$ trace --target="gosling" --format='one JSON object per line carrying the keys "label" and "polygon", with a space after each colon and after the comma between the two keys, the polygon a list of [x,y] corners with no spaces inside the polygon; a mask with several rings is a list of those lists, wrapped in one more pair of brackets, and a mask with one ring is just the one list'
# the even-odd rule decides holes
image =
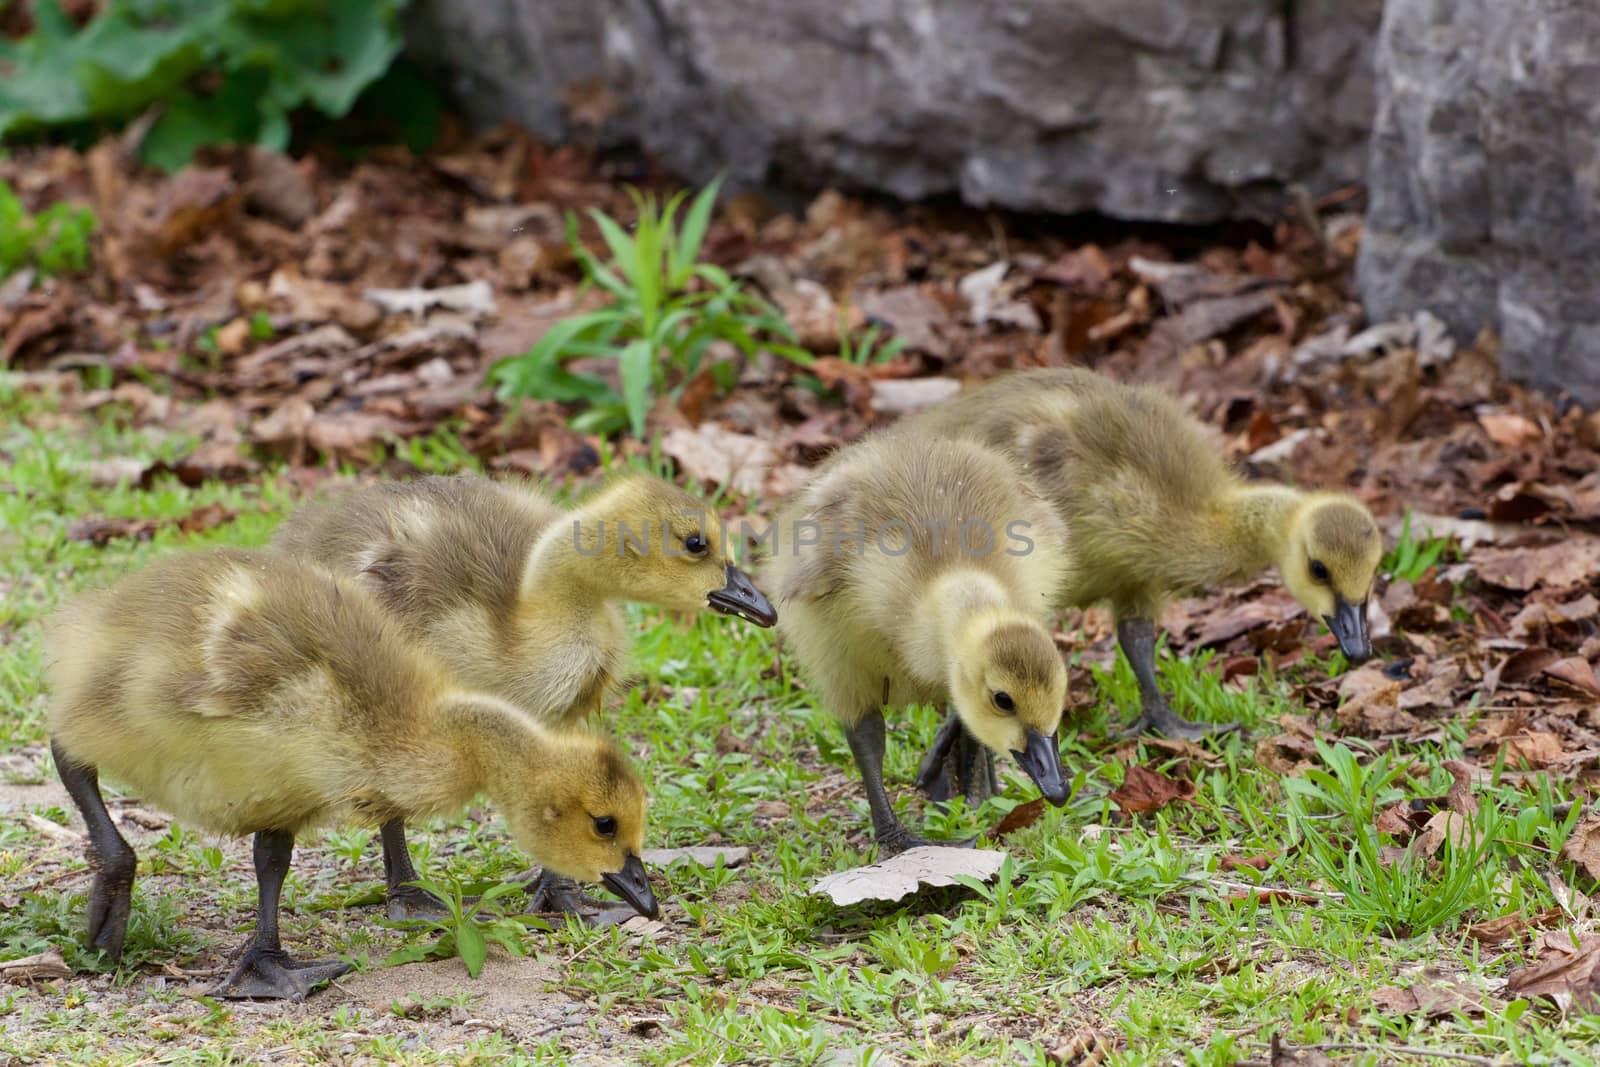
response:
{"label": "gosling", "polygon": [[100,772],[124,782],[185,823],[228,835],[253,834],[258,893],[257,925],[238,965],[214,992],[226,998],[299,998],[350,968],[340,960],[300,962],[285,954],[278,935],[278,903],[298,831],[319,824],[373,824],[456,812],[481,790],[502,810],[515,841],[541,863],[574,878],[603,882],[647,916],[659,911],[640,857],[646,801],[641,783],[612,743],[588,734],[554,735],[500,699],[453,689],[443,667],[419,649],[360,588],[285,557],[263,552],[217,551],[168,557],[103,591],[76,599],[59,613],[49,637],[50,735],[56,765],[88,828],[87,856],[94,871],[88,910],[89,943],[117,960],[124,946],[136,857],[113,823],[98,788]]}
{"label": "gosling", "polygon": [[1194,739],[1217,729],[1178,717],[1160,690],[1155,669],[1155,620],[1170,599],[1222,583],[1245,581],[1274,564],[1295,599],[1330,628],[1346,658],[1359,662],[1372,654],[1366,610],[1382,552],[1381,536],[1369,510],[1348,495],[1246,482],[1230,467],[1203,426],[1170,395],[1155,388],[1124,385],[1084,369],[1064,368],[1016,372],[899,423],[893,433],[980,441],[1007,454],[1039,492],[1054,505],[1068,529],[1068,565],[1052,599],[1056,607],[1082,607],[1108,601],[1116,621],[1118,640],[1138,679],[1143,712],[1128,732],[1152,729],[1169,736]]}
{"label": "gosling", "polygon": [[929,843],[908,831],[895,814],[882,781],[886,708],[922,703],[952,704],[960,721],[989,751],[1010,752],[1054,805],[1068,800],[1056,739],[1066,691],[1065,666],[1041,617],[1060,574],[1062,528],[1047,503],[1033,495],[1000,455],[973,443],[899,436],[874,438],[844,449],[829,461],[779,519],[766,574],[781,607],[779,630],[830,712],[841,722],[865,785],[872,824],[881,855]]}
{"label": "gosling", "polygon": [[[776,622],[772,605],[734,561],[720,525],[704,503],[663,479],[640,475],[619,479],[576,510],[567,511],[532,486],[461,477],[372,484],[301,510],[284,524],[272,544],[276,549],[354,579],[372,592],[415,638],[442,660],[462,685],[509,701],[552,728],[569,730],[593,714],[624,673],[630,640],[617,601],[640,601],[686,612],[708,608],[766,627]],[[389,913],[395,919],[436,914],[441,904],[416,886],[401,821],[382,826]],[[577,913],[592,905],[572,882],[546,872],[530,890],[534,909]]]}

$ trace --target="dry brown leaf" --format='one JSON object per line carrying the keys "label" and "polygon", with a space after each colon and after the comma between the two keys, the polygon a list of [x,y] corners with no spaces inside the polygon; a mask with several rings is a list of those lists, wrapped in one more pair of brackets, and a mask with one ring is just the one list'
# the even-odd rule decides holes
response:
{"label": "dry brown leaf", "polygon": [[1528,591],[1540,586],[1551,589],[1563,589],[1586,582],[1600,569],[1600,538],[1575,535],[1558,543],[1537,548],[1484,549],[1474,554],[1472,562],[1479,577],[1492,584],[1515,591]]}
{"label": "dry brown leaf", "polygon": [[1466,852],[1480,846],[1481,838],[1468,819],[1454,811],[1440,811],[1432,815],[1413,840],[1411,847],[1413,854],[1431,857],[1439,852],[1447,840],[1452,843],[1458,852]]}
{"label": "dry brown leaf", "polygon": [[1509,412],[1479,414],[1478,421],[1492,441],[1505,448],[1515,448],[1539,442],[1543,435],[1538,425],[1521,415]]}
{"label": "dry brown leaf", "polygon": [[1399,707],[1400,683],[1391,681],[1380,688],[1374,689],[1346,702],[1335,710],[1335,716],[1347,730],[1369,736],[1409,732],[1420,724],[1417,718]]}
{"label": "dry brown leaf", "polygon": [[1072,1033],[1062,1036],[1046,1048],[1045,1053],[1048,1060],[1063,1067],[1098,1067],[1116,1050],[1120,1042],[1119,1038],[1092,1028],[1082,1028]]}
{"label": "dry brown leaf", "polygon": [[1544,668],[1544,674],[1568,685],[1592,697],[1600,697],[1600,684],[1590,663],[1582,657],[1573,656],[1557,660]]}
{"label": "dry brown leaf", "polygon": [[1564,914],[1561,908],[1555,907],[1528,917],[1516,914],[1506,915],[1467,927],[1467,934],[1483,944],[1490,945],[1500,944],[1518,937],[1526,930],[1540,928],[1561,920]]}
{"label": "dry brown leaf", "polygon": [[1475,769],[1464,761],[1452,759],[1444,762],[1442,766],[1452,776],[1452,783],[1447,792],[1446,803],[1450,810],[1469,818],[1475,815],[1479,809],[1478,799],[1470,792],[1475,776]]}
{"label": "dry brown leaf", "polygon": [[1514,767],[1525,766],[1532,769],[1542,769],[1559,760],[1563,754],[1563,747],[1560,738],[1551,732],[1533,731],[1507,737],[1504,741],[1507,763]]}
{"label": "dry brown leaf", "polygon": [[1159,809],[1175,801],[1187,801],[1198,793],[1198,785],[1190,779],[1173,779],[1162,773],[1139,765],[1128,765],[1122,785],[1110,793],[1110,798],[1123,811],[1130,814],[1139,814]]}
{"label": "dry brown leaf", "polygon": [[1486,1011],[1484,993],[1461,977],[1448,977],[1429,967],[1423,971],[1416,982],[1405,988],[1389,986],[1375,990],[1371,995],[1373,1006],[1386,1015],[1417,1015],[1427,1018],[1443,1018],[1458,1013],[1480,1016]]}
{"label": "dry brown leaf", "polygon": [[89,517],[74,521],[68,526],[67,535],[70,540],[91,542],[98,547],[103,547],[113,539],[124,538],[147,540],[151,538],[160,524],[154,519],[137,519],[122,517]]}
{"label": "dry brown leaf", "polygon": [[1265,854],[1246,857],[1230,853],[1221,857],[1220,868],[1225,871],[1234,871],[1247,868],[1259,871],[1265,871],[1276,859],[1276,854]]}
{"label": "dry brown leaf", "polygon": [[1591,814],[1584,817],[1577,825],[1561,851],[1561,857],[1574,863],[1592,879],[1600,880],[1600,814]]}
{"label": "dry brown leaf", "polygon": [[1533,647],[1518,651],[1506,659],[1501,665],[1498,676],[1499,682],[1508,685],[1516,685],[1525,684],[1542,675],[1546,668],[1560,659],[1560,654],[1546,647]]}
{"label": "dry brown leaf", "polygon": [[1506,992],[1514,996],[1549,997],[1564,1010],[1572,1008],[1592,1012],[1600,1009],[1600,934],[1583,934],[1577,944],[1573,944],[1573,935],[1566,931],[1553,931],[1540,936],[1538,943],[1540,959],[1507,975]]}
{"label": "dry brown leaf", "polygon": [[999,840],[1016,831],[1032,825],[1042,817],[1045,803],[1042,796],[1020,804],[1007,813],[995,826],[989,835],[992,839]]}
{"label": "dry brown leaf", "polygon": [[1269,1062],[1270,1067],[1336,1067],[1335,1062],[1318,1049],[1297,1049],[1292,1046],[1283,1044],[1278,1033],[1274,1032],[1271,1038]]}
{"label": "dry brown leaf", "polygon": [[775,458],[774,446],[768,441],[752,435],[734,432],[717,423],[707,422],[693,429],[672,429],[661,438],[661,450],[676,462],[686,475],[708,485],[717,485],[747,496],[761,493],[765,475]]}

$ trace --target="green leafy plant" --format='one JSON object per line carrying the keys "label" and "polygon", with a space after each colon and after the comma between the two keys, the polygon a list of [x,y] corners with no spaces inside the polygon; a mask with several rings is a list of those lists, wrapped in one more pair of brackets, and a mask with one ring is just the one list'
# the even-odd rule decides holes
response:
{"label": "green leafy plant", "polygon": [[452,879],[448,887],[424,878],[414,883],[443,901],[448,911],[446,917],[423,921],[424,930],[437,930],[438,936],[430,943],[413,942],[392,952],[385,962],[390,966],[430,959],[461,958],[471,978],[478,978],[485,963],[488,943],[499,944],[515,957],[526,955],[521,939],[528,929],[551,929],[544,921],[531,917],[509,917],[487,907],[495,899],[523,889],[520,884],[509,882],[489,886],[475,899],[468,898],[461,884]]}
{"label": "green leafy plant", "polygon": [[[1409,850],[1397,856],[1383,853],[1386,836],[1375,827],[1380,806],[1403,795],[1391,786],[1403,770],[1383,754],[1364,767],[1345,744],[1330,745],[1319,739],[1316,747],[1328,770],[1309,768],[1302,777],[1284,780],[1290,799],[1291,832],[1299,838],[1318,877],[1341,895],[1328,906],[1400,938],[1455,921],[1469,908],[1490,903],[1499,863],[1489,863],[1489,849],[1501,822],[1495,803],[1485,797],[1473,819],[1458,818],[1459,829],[1446,833],[1439,862]],[[1343,817],[1331,826],[1313,812],[1318,808]]]}
{"label": "green leafy plant", "polygon": [[0,40],[0,67],[9,71],[0,83],[0,138],[47,131],[86,131],[134,118],[158,103],[162,109],[140,145],[144,161],[170,171],[184,165],[200,146],[222,143],[259,143],[282,151],[289,143],[291,113],[305,106],[334,118],[347,114],[363,91],[387,72],[402,43],[396,17],[405,0],[111,0],[80,30],[62,11],[57,0],[37,0],[33,5],[35,32],[17,41]]}
{"label": "green leafy plant", "polygon": [[[631,191],[638,217],[631,236],[616,220],[597,210],[590,211],[612,258],[602,263],[578,238],[576,216],[567,216],[568,237],[585,275],[585,286],[597,287],[610,298],[605,307],[557,322],[528,353],[501,361],[490,372],[502,398],[533,397],[588,405],[574,425],[605,434],[627,428],[640,437],[654,397],[677,394],[705,364],[714,343],[724,341],[748,356],[763,348],[800,363],[810,363],[810,354],[792,344],[793,332],[777,309],[718,266],[697,261],[721,182],[715,180],[692,199],[679,226],[676,219],[687,193],[674,194],[662,207],[654,198]],[[620,392],[606,381],[567,369],[565,362],[581,356],[616,360]],[[710,365],[721,389],[734,385],[734,367],[725,360]]]}
{"label": "green leafy plant", "polygon": [[1405,513],[1399,538],[1394,548],[1383,558],[1382,569],[1396,579],[1415,582],[1443,558],[1450,545],[1449,538],[1433,538],[1430,531],[1419,539],[1412,535],[1413,514],[1408,508]]}
{"label": "green leafy plant", "polygon": [[847,324],[847,313],[841,310],[839,336],[839,358],[846,363],[862,366],[889,362],[901,353],[907,345],[902,337],[891,337],[878,344],[884,332],[884,325],[878,322],[869,322],[859,336],[853,338]]}
{"label": "green leafy plant", "polygon": [[0,279],[24,267],[32,267],[46,276],[84,271],[90,260],[89,238],[98,224],[94,214],[89,208],[58,202],[35,215],[29,214],[9,183],[0,180]]}

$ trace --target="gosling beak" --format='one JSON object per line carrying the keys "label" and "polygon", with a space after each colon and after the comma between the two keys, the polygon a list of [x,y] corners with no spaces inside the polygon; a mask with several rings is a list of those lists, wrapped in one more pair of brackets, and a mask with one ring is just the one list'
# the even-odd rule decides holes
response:
{"label": "gosling beak", "polygon": [[640,914],[653,919],[659,916],[659,907],[650,885],[646,869],[638,855],[630,853],[621,871],[601,875],[603,884],[634,907]]}
{"label": "gosling beak", "polygon": [[771,627],[777,622],[777,613],[769,601],[742,570],[730,563],[725,567],[726,583],[724,587],[709,594],[707,598],[708,606],[721,613],[740,617],[758,626]]}
{"label": "gosling beak", "polygon": [[1335,614],[1322,617],[1337,640],[1341,651],[1351,662],[1361,662],[1371,657],[1372,648],[1367,618],[1367,604],[1365,600],[1354,605],[1341,597],[1337,597]]}
{"label": "gosling beak", "polygon": [[1063,776],[1058,747],[1055,737],[1029,729],[1027,733],[1025,750],[1019,751],[1013,750],[1012,755],[1039,787],[1044,798],[1055,806],[1065,806],[1070,796],[1070,790]]}

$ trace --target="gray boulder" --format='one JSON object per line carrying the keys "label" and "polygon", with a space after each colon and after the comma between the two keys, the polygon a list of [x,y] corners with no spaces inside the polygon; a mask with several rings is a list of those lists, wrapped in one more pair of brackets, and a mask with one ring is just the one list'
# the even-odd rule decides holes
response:
{"label": "gray boulder", "polygon": [[[604,143],[638,142],[686,177],[700,182],[725,169],[739,183],[810,188],[837,183],[913,199],[955,192],[971,204],[1056,212],[1096,211],[1123,218],[1191,222],[1277,212],[1285,185],[1301,182],[1315,194],[1361,178],[1373,105],[1371,59],[1381,0],[750,0],[419,0],[409,15],[412,55],[448,74],[470,115],[485,122],[512,117],[553,141],[588,132]],[[575,130],[611,110],[596,130]]]}
{"label": "gray boulder", "polygon": [[1378,49],[1379,95],[1369,172],[1370,202],[1357,279],[1370,317],[1378,321],[1426,307],[1464,341],[1488,325],[1500,332],[1503,372],[1547,389],[1567,389],[1586,404],[1600,403],[1600,6],[1589,0],[1389,0]]}

